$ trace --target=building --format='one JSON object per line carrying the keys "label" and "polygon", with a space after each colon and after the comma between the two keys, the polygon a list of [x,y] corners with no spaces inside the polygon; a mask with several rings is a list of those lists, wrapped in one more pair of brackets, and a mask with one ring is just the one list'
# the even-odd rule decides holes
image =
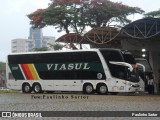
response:
{"label": "building", "polygon": [[42,46],[42,42],[43,38],[42,29],[36,28],[30,28],[29,35],[28,39],[32,40],[34,44],[34,48],[41,48]]}
{"label": "building", "polygon": [[28,39],[19,38],[15,39],[12,40],[11,47],[11,51],[12,53],[19,52],[29,52],[34,51],[35,48],[50,47],[49,43],[50,44],[54,44],[55,42],[55,37],[49,36],[43,36],[42,29],[34,28],[30,28],[29,35]]}
{"label": "building", "polygon": [[16,39],[13,39],[11,43],[11,51],[12,53],[21,52],[28,52],[33,51],[33,44],[32,40],[20,38]]}

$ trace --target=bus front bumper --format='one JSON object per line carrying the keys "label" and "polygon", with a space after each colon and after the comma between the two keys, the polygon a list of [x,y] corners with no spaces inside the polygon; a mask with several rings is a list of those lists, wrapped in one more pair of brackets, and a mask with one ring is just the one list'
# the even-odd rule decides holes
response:
{"label": "bus front bumper", "polygon": [[130,85],[130,87],[128,89],[129,92],[138,92],[140,89],[140,85],[138,84],[134,84],[136,85]]}

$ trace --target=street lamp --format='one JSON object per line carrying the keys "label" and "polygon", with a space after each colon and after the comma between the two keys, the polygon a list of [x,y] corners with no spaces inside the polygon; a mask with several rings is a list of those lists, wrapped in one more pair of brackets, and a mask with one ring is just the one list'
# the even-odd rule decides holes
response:
{"label": "street lamp", "polygon": [[142,57],[146,57],[146,49],[144,48],[140,50],[142,51]]}
{"label": "street lamp", "polygon": [[146,54],[142,54],[142,57],[146,57]]}
{"label": "street lamp", "polygon": [[144,48],[140,51],[145,52],[146,52],[146,49]]}

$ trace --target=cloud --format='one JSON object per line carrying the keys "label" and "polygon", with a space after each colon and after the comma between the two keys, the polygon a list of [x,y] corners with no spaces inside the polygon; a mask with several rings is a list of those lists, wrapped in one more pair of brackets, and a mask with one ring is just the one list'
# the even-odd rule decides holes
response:
{"label": "cloud", "polygon": [[[36,6],[37,4],[37,7],[43,8],[47,8],[48,7],[48,3],[50,3],[50,0],[38,0],[41,2],[37,2]],[[47,4],[46,5],[46,3],[47,3]]]}
{"label": "cloud", "polygon": [[10,53],[11,51],[11,40],[15,39],[16,38],[28,38],[29,33],[29,29],[30,25],[29,24],[29,20],[26,15],[36,10],[37,9],[41,8],[45,8],[47,7],[50,0],[3,0],[2,4],[0,6],[0,10],[1,10],[0,14],[1,18],[0,20],[1,26],[0,46],[0,53],[1,51],[0,57],[0,61],[5,61],[6,59],[6,55]]}
{"label": "cloud", "polygon": [[32,7],[32,11],[35,7],[35,11],[37,8],[47,8],[48,6],[48,2],[49,4],[50,0],[5,0],[5,3],[4,1],[2,6],[1,4],[1,9],[3,9],[5,13],[5,14],[18,13],[19,13],[24,9],[28,8],[29,11]]}
{"label": "cloud", "polygon": [[1,7],[3,7],[5,14],[6,12],[7,14],[20,12],[22,8],[25,4],[25,2],[28,0],[11,0],[13,1],[9,0],[5,0],[5,3],[4,1],[3,6],[1,4]]}

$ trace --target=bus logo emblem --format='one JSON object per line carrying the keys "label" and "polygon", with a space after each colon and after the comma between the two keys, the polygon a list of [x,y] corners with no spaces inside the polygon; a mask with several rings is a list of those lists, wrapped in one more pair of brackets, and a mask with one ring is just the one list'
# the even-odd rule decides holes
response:
{"label": "bus logo emblem", "polygon": [[98,79],[102,79],[102,76],[104,76],[100,73],[98,73],[97,76]]}

